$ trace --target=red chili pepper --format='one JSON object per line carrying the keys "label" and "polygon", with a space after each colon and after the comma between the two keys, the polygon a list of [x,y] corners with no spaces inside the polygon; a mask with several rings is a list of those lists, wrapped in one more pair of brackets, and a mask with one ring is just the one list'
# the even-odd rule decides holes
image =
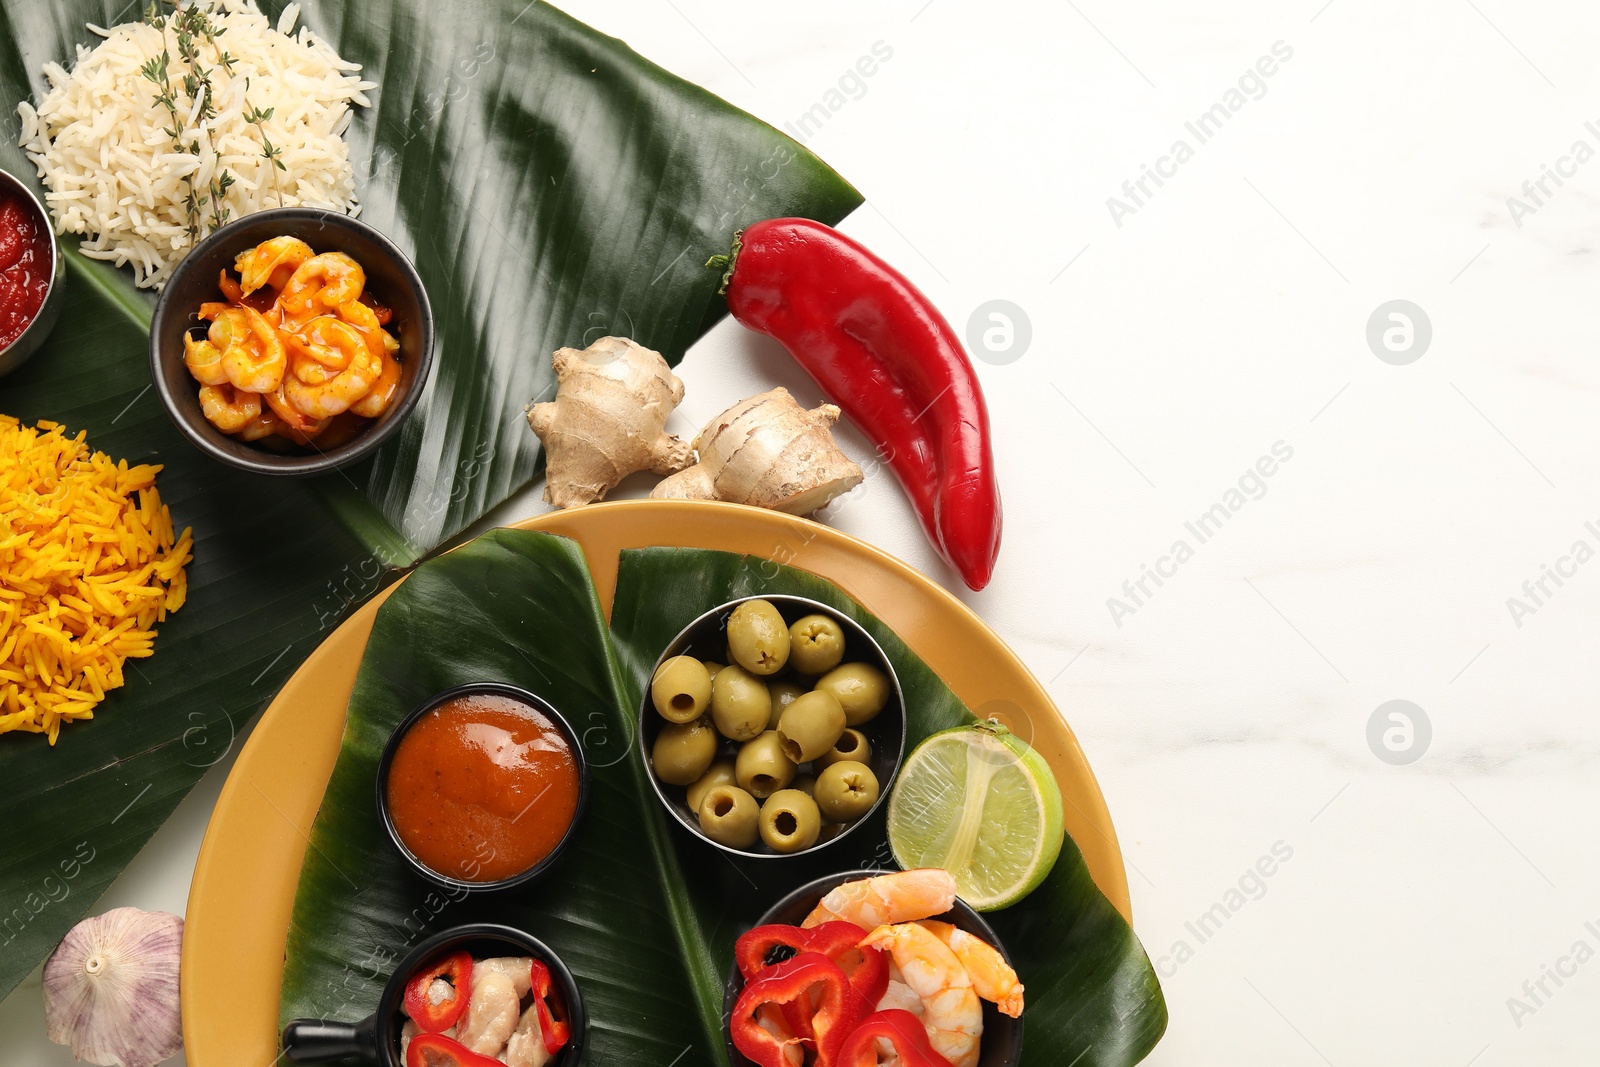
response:
{"label": "red chili pepper", "polygon": [[474,1052],[454,1040],[437,1033],[424,1033],[412,1039],[407,1047],[406,1067],[504,1067],[501,1061]]}
{"label": "red chili pepper", "polygon": [[816,1049],[815,1067],[834,1067],[840,1046],[859,1021],[860,1012],[849,993],[848,981],[838,966],[821,953],[807,952],[763,970],[748,982],[736,1003],[730,1021],[730,1035],[736,1048],[760,1067],[791,1067],[785,1053],[792,1043],[761,1028],[755,1014],[764,1005],[782,1006],[808,997],[813,987],[821,987],[821,1000],[812,1019],[813,1035],[809,1043]]}
{"label": "red chili pepper", "polygon": [[[466,1011],[473,962],[470,953],[462,951],[442,957],[419,971],[408,981],[403,1001],[404,1012],[425,1032],[439,1033],[454,1025]],[[429,995],[429,988],[435,979],[444,979],[452,988],[451,997],[434,1004]]]}
{"label": "red chili pepper", "polygon": [[551,976],[547,965],[535,957],[531,964],[531,987],[537,1009],[537,1015],[546,1052],[553,1054],[566,1045],[570,1037],[570,1023],[565,1020],[556,1020],[551,1013],[548,1002],[552,987]]}
{"label": "red chili pepper", "polygon": [[845,1041],[835,1062],[837,1067],[876,1067],[879,1062],[877,1042],[881,1039],[886,1041],[895,1049],[900,1067],[951,1067],[949,1061],[932,1048],[925,1027],[915,1015],[902,1009],[887,1009],[867,1016]]}
{"label": "red chili pepper", "polygon": [[[929,539],[974,590],[983,588],[991,577],[1001,535],[1001,511],[986,410],[976,374],[954,330],[934,306],[908,279],[856,242],[821,222],[783,217],[758,223],[736,234],[723,285],[731,313],[744,326],[776,338],[881,451],[915,506]],[[730,257],[714,257],[709,265],[720,265]]]}

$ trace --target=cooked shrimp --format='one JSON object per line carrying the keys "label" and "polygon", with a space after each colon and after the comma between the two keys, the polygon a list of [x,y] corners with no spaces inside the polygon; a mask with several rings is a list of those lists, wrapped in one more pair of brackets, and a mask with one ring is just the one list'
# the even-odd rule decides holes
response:
{"label": "cooked shrimp", "polygon": [[520,1009],[519,998],[511,979],[495,970],[479,975],[474,965],[467,1010],[459,1025],[457,1040],[471,1050],[485,1056],[498,1056],[517,1026]]}
{"label": "cooked shrimp", "polygon": [[473,974],[492,972],[499,973],[511,981],[519,997],[527,996],[531,988],[531,979],[532,957],[492,957],[474,961],[473,966]]}
{"label": "cooked shrimp", "polygon": [[380,351],[392,352],[398,350],[398,341],[383,328],[383,321],[370,306],[356,299],[342,304],[337,309],[338,317],[361,332],[375,352]]}
{"label": "cooked shrimp", "polygon": [[185,333],[184,342],[185,354],[184,358],[186,366],[196,380],[205,385],[221,385],[229,380],[222,366],[223,352],[207,339],[196,339]]}
{"label": "cooked shrimp", "polygon": [[381,374],[383,366],[354,328],[333,316],[319,316],[305,326],[295,343],[297,354],[292,373],[283,378],[284,394],[291,405],[307,417],[324,418],[341,413],[366,395]]}
{"label": "cooked shrimp", "polygon": [[402,370],[401,364],[386,352],[380,358],[382,368],[378,377],[366,394],[348,409],[351,413],[370,418],[381,416],[388,408],[399,388]]}
{"label": "cooked shrimp", "polygon": [[240,253],[235,260],[235,268],[241,276],[241,293],[247,295],[267,285],[282,289],[297,269],[314,256],[311,248],[302,240],[288,236],[280,236],[263,242],[255,247]]}
{"label": "cooked shrimp", "polygon": [[920,1018],[924,1011],[921,998],[907,985],[902,980],[892,979],[887,984],[885,992],[875,1006],[874,1010],[900,1009],[909,1011]]}
{"label": "cooked shrimp", "polygon": [[241,390],[230,384],[204,385],[199,389],[199,398],[204,416],[223,433],[232,434],[239,432],[259,416],[261,409],[261,395]]}
{"label": "cooked shrimp", "polygon": [[276,389],[283,378],[287,363],[284,347],[275,329],[256,310],[246,307],[229,308],[217,315],[208,331],[208,341],[222,351],[222,369],[233,385],[251,392],[264,393]]}
{"label": "cooked shrimp", "polygon": [[955,1067],[975,1067],[983,1028],[981,1004],[966,970],[952,950],[927,929],[914,922],[878,926],[861,943],[887,950],[903,976],[905,983],[921,1000],[923,1008],[921,1016],[932,1046]]}
{"label": "cooked shrimp", "polygon": [[365,273],[357,262],[344,253],[332,252],[314,256],[299,265],[283,287],[278,302],[288,319],[295,322],[303,322],[328,313],[343,303],[357,300],[365,286]]}
{"label": "cooked shrimp", "polygon": [[839,920],[848,921],[869,930],[879,926],[908,922],[946,913],[953,905],[956,894],[955,880],[948,871],[937,868],[925,868],[880,875],[845,883],[826,894],[802,924],[803,928],[815,927],[825,922]]}
{"label": "cooked shrimp", "polygon": [[320,384],[330,380],[362,356],[373,358],[372,348],[358,330],[334,316],[318,316],[301,325],[298,329],[284,335],[289,350],[293,373],[307,384]]}
{"label": "cooked shrimp", "polygon": [[[533,1004],[527,1008],[507,1042],[502,1060],[509,1067],[543,1067],[553,1056],[546,1049],[538,1016],[538,1004]],[[484,963],[518,962],[517,958],[496,958],[489,960],[477,961],[474,965],[474,975]],[[526,965],[530,962],[528,958],[521,958],[520,962]],[[525,977],[529,968],[525,965],[523,969]]]}
{"label": "cooked shrimp", "polygon": [[[311,418],[298,411],[288,400],[285,393],[285,385],[282,382],[274,392],[263,394],[263,399],[270,408],[284,423],[286,429],[278,431],[291,440],[304,445],[328,428],[329,420],[324,418]],[[286,380],[291,376],[285,375]]]}
{"label": "cooked shrimp", "polygon": [[287,430],[286,423],[268,406],[263,406],[258,416],[238,431],[237,435],[242,441],[253,442],[275,434],[284,434]]}
{"label": "cooked shrimp", "polygon": [[379,359],[382,368],[378,377],[366,395],[352,405],[349,410],[364,417],[376,418],[385,412],[399,387],[402,368],[395,356],[399,348],[398,341],[383,328],[381,320],[373,308],[359,301],[351,301],[341,305],[337,310],[338,317],[362,335],[373,355]]}
{"label": "cooked shrimp", "polygon": [[950,948],[969,974],[974,990],[980,998],[996,1004],[1001,1012],[1013,1018],[1021,1016],[1024,1005],[1024,988],[1015,972],[996,948],[980,938],[950,924],[934,920],[923,920],[918,923]]}

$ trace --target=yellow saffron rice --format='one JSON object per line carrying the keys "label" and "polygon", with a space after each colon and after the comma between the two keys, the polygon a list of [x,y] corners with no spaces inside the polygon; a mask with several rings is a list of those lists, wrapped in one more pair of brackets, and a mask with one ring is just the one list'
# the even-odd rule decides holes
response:
{"label": "yellow saffron rice", "polygon": [[63,722],[90,718],[107,691],[123,685],[125,659],[151,656],[156,624],[183,604],[186,596],[185,564],[192,560],[190,529],[175,539],[171,519],[153,483],[161,465],[129,465],[88,449],[85,432],[69,439],[61,425],[46,421],[26,428],[15,418],[0,414],[0,733],[18,730],[46,734],[53,746]]}

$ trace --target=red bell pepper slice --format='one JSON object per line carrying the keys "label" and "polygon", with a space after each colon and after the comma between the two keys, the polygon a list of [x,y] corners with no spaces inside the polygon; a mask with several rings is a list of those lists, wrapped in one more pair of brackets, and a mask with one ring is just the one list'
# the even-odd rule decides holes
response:
{"label": "red bell pepper slice", "polygon": [[552,986],[551,976],[547,965],[535,957],[531,964],[531,985],[542,1037],[546,1052],[553,1055],[570,1041],[570,1023],[565,1020],[557,1020],[553,1016],[548,1003]]}
{"label": "red bell pepper slice", "polygon": [[894,1049],[899,1058],[900,1067],[951,1067],[949,1061],[932,1048],[925,1027],[915,1015],[902,1009],[887,1009],[867,1016],[846,1039],[835,1062],[835,1067],[877,1067],[879,1062],[877,1041],[886,1040]]}
{"label": "red bell pepper slice", "polygon": [[856,946],[868,932],[855,924],[844,921],[833,921],[810,928],[781,924],[770,924],[753,928],[737,939],[735,947],[736,964],[747,981],[768,966],[766,958],[772,949],[785,946],[797,952],[814,951],[835,958]]}
{"label": "red bell pepper slice", "polygon": [[[886,991],[888,977],[888,962],[886,954],[872,946],[862,947],[858,944],[867,932],[856,924],[836,920],[806,929],[780,924],[755,927],[737,940],[735,948],[736,963],[747,980],[765,969],[767,956],[773,948],[782,946],[801,951],[821,952],[843,968],[850,962],[846,973],[851,989],[859,1000],[857,1011],[863,1016],[871,1012]],[[783,1015],[790,1030],[803,1039],[811,1038],[810,1020],[814,1005],[803,999],[783,1005]],[[856,952],[860,962],[849,959]]]}
{"label": "red bell pepper slice", "polygon": [[851,987],[868,1005],[864,1014],[870,1013],[886,992],[889,975],[889,959],[887,953],[873,946],[856,945],[862,960],[846,970]]}
{"label": "red bell pepper slice", "polygon": [[499,1060],[476,1053],[452,1039],[437,1033],[424,1033],[412,1039],[408,1046],[406,1056],[406,1067],[505,1067]]}
{"label": "red bell pepper slice", "polygon": [[848,980],[836,964],[821,953],[803,952],[793,958],[762,970],[748,982],[735,1005],[730,1022],[730,1035],[737,1050],[761,1067],[791,1067],[785,1051],[799,1038],[787,1041],[761,1027],[755,1015],[763,1005],[784,1006],[804,998],[808,1004],[812,988],[820,987],[821,999],[811,1020],[812,1036],[808,1043],[817,1050],[813,1067],[835,1067],[838,1050],[860,1019],[859,1001],[850,994]]}
{"label": "red bell pepper slice", "polygon": [[747,981],[768,967],[766,958],[771,950],[778,947],[787,947],[799,952],[809,950],[811,943],[811,930],[783,924],[771,924],[754,927],[738,938],[735,944],[735,960],[742,975]]}
{"label": "red bell pepper slice", "polygon": [[[467,1007],[473,961],[469,952],[461,951],[437,959],[417,972],[407,983],[403,1001],[403,1010],[425,1033],[441,1033],[459,1022]],[[434,1004],[429,995],[430,986],[437,979],[444,979],[453,989],[449,998]]]}

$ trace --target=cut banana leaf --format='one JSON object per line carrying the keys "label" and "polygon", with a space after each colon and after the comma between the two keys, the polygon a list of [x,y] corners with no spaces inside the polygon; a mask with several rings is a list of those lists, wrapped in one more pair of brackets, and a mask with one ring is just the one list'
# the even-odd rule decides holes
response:
{"label": "cut banana leaf", "polygon": [[[575,971],[590,1014],[592,1063],[724,1063],[721,1007],[733,939],[779,896],[816,874],[890,864],[880,820],[813,862],[738,864],[685,832],[663,814],[633,748],[637,699],[656,656],[682,626],[717,603],[752,593],[797,593],[832,604],[864,624],[886,649],[906,689],[911,742],[971,717],[938,678],[875,619],[829,583],[768,561],[709,551],[652,549],[623,554],[609,640],[578,548],[564,539],[537,533],[499,530],[420,568],[380,609],[352,699],[342,751],[312,834],[293,911],[280,1006],[281,1017],[326,1016],[355,1020],[371,1012],[394,961],[427,932],[457,923],[490,918],[522,927],[549,943]],[[420,700],[455,683],[488,678],[514,682],[544,696],[578,723],[596,777],[589,816],[568,859],[536,891],[452,902],[409,875],[386,839],[373,804],[372,785],[382,744],[395,724]],[[1025,1063],[1031,1067],[1133,1064],[1145,1056],[1165,1029],[1166,1011],[1155,976],[1131,929],[1095,887],[1078,851],[1069,841],[1051,877],[1020,905],[991,917],[1029,990]],[[388,966],[351,967],[351,960],[370,960],[374,944],[383,947]]]}
{"label": "cut banana leaf", "polygon": [[[193,526],[197,545],[188,605],[163,627],[154,658],[140,663],[91,723],[69,727],[54,750],[35,737],[0,736],[0,772],[9,784],[7,816],[0,828],[0,995],[22,978],[77,920],[339,615],[381,587],[387,565],[411,563],[535,477],[541,456],[520,412],[528,400],[551,389],[550,352],[610,333],[630,334],[676,361],[723,309],[703,260],[749,220],[792,213],[835,222],[860,201],[852,188],[794,141],[544,4],[516,0],[372,0],[359,4],[309,0],[300,18],[380,84],[348,134],[365,218],[391,235],[419,266],[439,324],[434,382],[402,432],[369,463],[316,480],[275,483],[203,459],[171,428],[150,387],[145,343],[153,296],[134,288],[131,274],[69,253],[68,304],[50,341],[22,370],[0,380],[0,411],[31,421],[45,417],[88,432],[91,446],[121,458],[167,464],[158,484],[178,526]],[[84,24],[113,25],[139,15],[144,0],[0,0],[0,167],[33,180],[33,169],[16,145],[15,103],[45,91],[41,67],[96,41]],[[283,1],[262,4],[275,18]]]}

